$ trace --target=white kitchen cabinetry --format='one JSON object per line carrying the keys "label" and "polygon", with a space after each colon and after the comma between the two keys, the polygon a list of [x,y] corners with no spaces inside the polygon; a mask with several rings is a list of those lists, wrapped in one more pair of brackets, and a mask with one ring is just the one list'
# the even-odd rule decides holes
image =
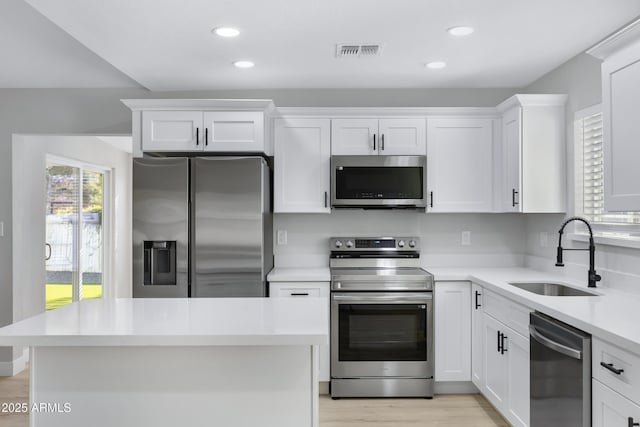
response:
{"label": "white kitchen cabinetry", "polygon": [[588,51],[588,53],[602,60],[602,96],[603,118],[604,192],[604,207],[606,211],[640,211],[640,170],[637,166],[637,160],[640,156],[640,144],[638,144],[638,112],[640,108],[640,25],[636,22],[610,37]]}
{"label": "white kitchen cabinetry", "polygon": [[202,122],[203,119],[202,112],[196,111],[144,111],[142,114],[142,146],[143,151],[149,151],[160,152],[167,151],[172,152],[193,151],[202,150],[204,145],[201,143]]}
{"label": "white kitchen cabinetry", "polygon": [[348,119],[333,119],[331,124],[332,128],[331,137],[331,155],[426,155],[426,127],[424,118],[412,118],[360,119],[350,118]]}
{"label": "white kitchen cabinetry", "polygon": [[592,423],[594,427],[606,427],[619,425],[630,426],[634,423],[640,423],[640,355],[636,355],[593,336],[592,345],[592,400],[593,418]]}
{"label": "white kitchen cabinetry", "polygon": [[478,389],[482,390],[484,386],[484,336],[483,313],[483,288],[473,282],[471,290],[471,355],[471,380]]}
{"label": "white kitchen cabinetry", "polygon": [[592,427],[606,427],[619,426],[623,427],[632,426],[637,426],[640,421],[640,406],[636,404],[610,388],[596,380],[592,382]]}
{"label": "white kitchen cabinetry", "polygon": [[292,212],[303,213],[330,213],[330,130],[331,126],[330,119],[317,119],[283,118],[275,120],[274,141],[274,213]]}
{"label": "white kitchen cabinetry", "polygon": [[484,306],[483,322],[483,344],[482,355],[484,366],[482,388],[483,393],[493,404],[509,421],[514,426],[528,426],[530,415],[530,392],[529,388],[530,356],[529,341],[527,329],[529,309],[503,297],[485,289],[478,289],[483,295],[482,302]]}
{"label": "white kitchen cabinetry", "polygon": [[567,95],[537,95],[516,95],[501,103],[497,108],[502,114],[502,163],[501,210],[508,212],[539,213],[560,213],[566,211],[566,188],[565,139],[566,127],[564,111]]}
{"label": "white kitchen cabinetry", "polygon": [[[323,297],[327,298],[327,305],[329,304],[330,286],[330,282],[269,282],[269,294],[271,298],[296,298]],[[319,381],[327,382],[330,381],[330,346],[328,344],[318,346],[319,360]]]}
{"label": "white kitchen cabinetry", "polygon": [[493,119],[475,118],[428,118],[427,123],[427,181],[429,200],[429,212],[489,212],[493,210],[493,140]]}
{"label": "white kitchen cabinetry", "polygon": [[435,283],[434,294],[435,366],[435,381],[470,381],[471,377],[471,312],[470,308],[471,296],[471,283],[466,281],[458,282],[439,281]]}
{"label": "white kitchen cabinetry", "polygon": [[133,157],[142,157],[144,152],[156,153],[167,152],[181,153],[198,152],[227,153],[259,153],[272,154],[272,145],[269,137],[271,120],[267,120],[275,107],[271,100],[247,100],[237,99],[227,100],[205,99],[126,99],[121,101],[132,110]]}

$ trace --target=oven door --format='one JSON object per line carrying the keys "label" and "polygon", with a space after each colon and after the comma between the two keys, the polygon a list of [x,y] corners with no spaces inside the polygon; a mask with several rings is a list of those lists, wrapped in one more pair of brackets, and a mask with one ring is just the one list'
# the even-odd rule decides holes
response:
{"label": "oven door", "polygon": [[333,156],[331,160],[332,206],[337,207],[426,207],[426,156]]}
{"label": "oven door", "polygon": [[409,293],[398,292],[344,293],[333,292],[331,298],[331,378],[403,377],[414,378],[429,378],[433,376],[433,301],[431,292]]}

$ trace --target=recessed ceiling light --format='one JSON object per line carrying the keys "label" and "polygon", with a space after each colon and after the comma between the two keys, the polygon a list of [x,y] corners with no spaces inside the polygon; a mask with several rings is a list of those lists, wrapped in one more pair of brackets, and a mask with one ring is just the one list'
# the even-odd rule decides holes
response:
{"label": "recessed ceiling light", "polygon": [[239,30],[236,29],[231,27],[219,27],[213,29],[214,34],[218,35],[218,36],[230,38],[231,37],[235,37],[239,35],[240,34]]}
{"label": "recessed ceiling light", "polygon": [[233,65],[238,68],[251,68],[255,66],[254,62],[246,60],[240,60],[234,62]]}
{"label": "recessed ceiling light", "polygon": [[426,67],[430,69],[441,69],[446,67],[446,62],[440,61],[433,61],[435,62],[430,62],[426,64]]}
{"label": "recessed ceiling light", "polygon": [[451,35],[456,36],[466,36],[471,34],[474,32],[474,28],[469,26],[458,26],[450,28],[446,31]]}

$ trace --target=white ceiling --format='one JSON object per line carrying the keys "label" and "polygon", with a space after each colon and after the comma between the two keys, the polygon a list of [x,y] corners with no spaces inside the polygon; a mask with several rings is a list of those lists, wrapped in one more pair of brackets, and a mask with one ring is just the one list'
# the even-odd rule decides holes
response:
{"label": "white ceiling", "polygon": [[104,87],[139,87],[139,85],[76,40],[47,19],[22,0],[0,0],[0,50],[2,61],[0,68],[0,88],[57,88],[64,87],[71,88]]}
{"label": "white ceiling", "polygon": [[[490,87],[523,87],[640,15],[640,0],[405,0],[383,1],[361,0],[69,0],[26,0],[35,8],[113,66],[151,90],[183,90],[265,88],[359,88]],[[335,59],[336,43],[383,43],[384,47],[381,57]],[[211,28],[231,24],[242,31],[236,39],[221,39],[210,34]],[[452,38],[445,30],[454,25],[472,25],[477,31],[468,38]],[[255,69],[236,70],[231,64],[236,59],[252,59],[256,64]],[[442,70],[427,70],[424,63],[443,59],[449,66]]]}

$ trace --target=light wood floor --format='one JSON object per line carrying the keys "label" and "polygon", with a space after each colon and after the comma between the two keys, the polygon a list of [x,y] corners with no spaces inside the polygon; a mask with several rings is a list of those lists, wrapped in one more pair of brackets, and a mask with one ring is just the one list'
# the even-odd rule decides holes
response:
{"label": "light wood floor", "polygon": [[[327,396],[320,396],[320,427],[416,427],[467,426],[482,427],[505,426],[509,425],[481,395],[437,395],[432,400],[424,399],[345,399],[333,400]],[[28,369],[14,377],[0,377],[0,404],[7,402],[23,403],[28,401]],[[0,427],[28,427],[28,416],[24,414],[8,414],[0,413]]]}

